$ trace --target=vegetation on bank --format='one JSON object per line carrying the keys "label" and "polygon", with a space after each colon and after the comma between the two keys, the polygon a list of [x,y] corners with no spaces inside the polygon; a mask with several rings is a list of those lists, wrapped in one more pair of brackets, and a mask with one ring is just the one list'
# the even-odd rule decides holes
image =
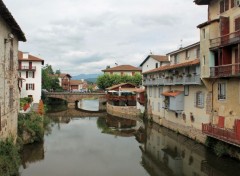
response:
{"label": "vegetation on bank", "polygon": [[114,75],[106,74],[100,75],[97,79],[97,84],[99,88],[104,90],[109,87],[122,83],[129,83],[133,84],[137,86],[141,85],[142,81],[142,77],[141,75],[136,73],[134,76],[124,75],[120,75],[112,74]]}
{"label": "vegetation on bank", "polygon": [[19,175],[18,173],[20,162],[19,148],[17,144],[16,146],[13,141],[13,139],[6,139],[6,141],[0,141],[0,175],[3,176],[14,176]]}
{"label": "vegetation on bank", "polygon": [[206,146],[207,146],[219,157],[228,156],[234,158],[240,159],[240,149],[237,147],[224,142],[218,140],[210,137],[207,137],[206,144],[205,142]]}

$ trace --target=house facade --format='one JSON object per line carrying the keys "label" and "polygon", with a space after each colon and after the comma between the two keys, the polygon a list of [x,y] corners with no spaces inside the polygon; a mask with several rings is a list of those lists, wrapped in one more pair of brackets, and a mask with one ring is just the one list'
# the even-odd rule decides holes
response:
{"label": "house facade", "polygon": [[87,84],[87,82],[82,80],[70,80],[70,87],[71,91],[86,92],[87,92],[86,88],[85,88]]}
{"label": "house facade", "polygon": [[0,0],[0,32],[1,30],[0,37],[0,60],[1,64],[0,75],[0,139],[4,139],[8,137],[12,137],[15,139],[17,135],[17,123],[19,107],[19,103],[18,70],[17,72],[18,64],[18,42],[21,41],[25,42],[26,40],[25,35],[5,5],[2,0]]}
{"label": "house facade", "polygon": [[61,74],[57,74],[53,75],[56,76],[59,80],[59,84],[62,88],[64,91],[69,91],[71,90],[71,86],[70,82],[71,78],[71,75],[66,73],[62,73]]}
{"label": "house facade", "polygon": [[[240,83],[239,79],[240,75],[240,12],[239,8],[240,4],[240,0],[194,0],[197,5],[208,5],[208,17],[207,21],[199,25],[200,33],[200,46],[201,50],[200,57],[202,62],[202,66],[201,68],[203,81],[208,85],[208,89],[212,91],[212,113],[211,124],[205,124],[203,127],[203,132],[209,136],[222,140],[229,143],[240,145],[240,107],[239,109],[240,101]],[[209,129],[214,127],[223,133],[214,133]],[[228,134],[233,137],[228,139],[220,134]]]}
{"label": "house facade", "polygon": [[189,130],[194,131],[192,138],[198,137],[204,143],[204,139],[201,135],[202,123],[206,123],[209,122],[209,117],[207,114],[207,105],[208,92],[205,86],[202,82],[200,76],[201,75],[199,53],[200,44],[198,42],[167,54],[171,64],[161,66],[143,73],[143,84],[146,88],[148,100],[147,106],[149,118],[151,118],[154,122],[179,131],[184,134],[188,135]]}
{"label": "house facade", "polygon": [[136,74],[136,73],[141,74],[141,72],[142,72],[140,68],[129,65],[120,65],[115,67],[109,68],[105,68],[107,69],[101,70],[105,73],[103,74],[110,74],[114,75],[112,74],[121,75],[127,75],[132,76]]}
{"label": "house facade", "polygon": [[41,101],[42,81],[42,65],[44,64],[44,60],[31,55],[27,52],[23,52],[19,51],[18,54],[18,67],[19,77],[23,79],[23,80],[20,86],[21,88],[21,98],[28,97],[32,97],[33,101],[33,103],[39,103],[40,99]]}

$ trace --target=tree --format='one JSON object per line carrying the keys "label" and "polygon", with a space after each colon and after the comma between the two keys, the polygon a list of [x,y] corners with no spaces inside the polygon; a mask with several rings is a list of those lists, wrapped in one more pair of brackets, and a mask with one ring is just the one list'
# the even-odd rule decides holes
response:
{"label": "tree", "polygon": [[52,66],[47,64],[46,66],[42,68],[42,88],[47,90],[50,91],[51,89],[56,90],[61,89],[61,87],[60,87],[58,78],[55,75],[54,77],[54,73],[52,67]]}
{"label": "tree", "polygon": [[139,74],[135,74],[134,76],[126,75],[122,75],[124,76],[113,74],[115,75],[106,74],[102,74],[104,75],[100,75],[97,79],[97,83],[98,87],[104,90],[108,87],[122,83],[129,83],[133,84],[137,86],[141,85],[142,81],[142,76]]}

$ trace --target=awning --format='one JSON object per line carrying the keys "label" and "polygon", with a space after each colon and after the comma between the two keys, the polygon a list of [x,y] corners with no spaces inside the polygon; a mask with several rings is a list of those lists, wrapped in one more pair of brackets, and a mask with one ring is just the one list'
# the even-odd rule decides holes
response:
{"label": "awning", "polygon": [[184,92],[182,91],[165,91],[167,92],[163,92],[162,95],[166,96],[175,97],[181,94],[182,93]]}

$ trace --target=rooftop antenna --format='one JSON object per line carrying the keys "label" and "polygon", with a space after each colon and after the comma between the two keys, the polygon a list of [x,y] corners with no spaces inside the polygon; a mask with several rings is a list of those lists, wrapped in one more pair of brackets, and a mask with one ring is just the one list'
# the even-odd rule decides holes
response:
{"label": "rooftop antenna", "polygon": [[180,49],[181,49],[183,44],[183,40],[181,38],[180,43]]}
{"label": "rooftop antenna", "polygon": [[153,53],[150,49],[150,55],[153,54]]}
{"label": "rooftop antenna", "polygon": [[116,66],[118,66],[118,63],[115,63]]}

